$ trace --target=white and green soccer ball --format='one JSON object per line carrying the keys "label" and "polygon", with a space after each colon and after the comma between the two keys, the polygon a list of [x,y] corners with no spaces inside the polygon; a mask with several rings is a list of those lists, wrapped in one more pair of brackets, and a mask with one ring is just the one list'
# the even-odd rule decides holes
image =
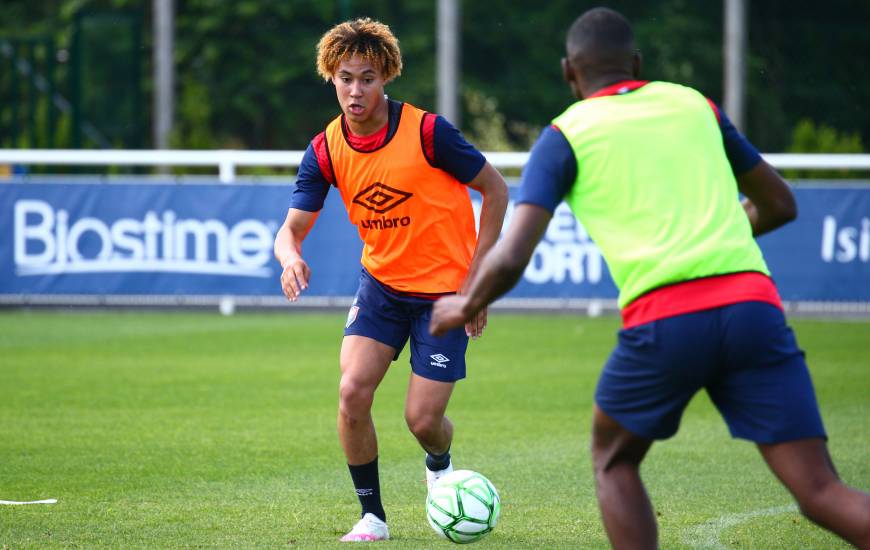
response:
{"label": "white and green soccer ball", "polygon": [[437,534],[456,543],[470,543],[481,539],[495,528],[500,512],[500,498],[496,489],[488,479],[479,473],[469,470],[456,470],[440,478],[431,489],[427,498],[426,507],[428,521]]}

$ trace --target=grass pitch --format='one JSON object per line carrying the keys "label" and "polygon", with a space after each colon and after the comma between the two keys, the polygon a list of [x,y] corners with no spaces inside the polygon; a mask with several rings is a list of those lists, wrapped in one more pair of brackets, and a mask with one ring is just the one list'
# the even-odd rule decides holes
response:
{"label": "grass pitch", "polygon": [[[335,433],[339,346],[344,314],[243,314],[225,318],[211,313],[4,312],[0,321],[0,500],[59,499],[55,505],[0,506],[0,548],[339,548],[337,540],[357,519],[358,506]],[[494,482],[504,501],[498,528],[476,546],[498,548],[606,548],[607,544],[595,501],[588,449],[593,390],[598,373],[614,341],[617,318],[493,314],[485,336],[469,346],[469,378],[458,385],[448,412],[456,426],[453,454],[456,467],[479,470]],[[844,544],[802,518],[750,443],[732,440],[705,394],[692,401],[677,437],[654,446],[642,470],[658,514],[662,548],[846,548]],[[791,321],[808,356],[835,462],[849,484],[870,491],[870,323],[795,320]],[[409,369],[406,351],[391,369],[377,395],[374,414],[379,436],[382,486],[394,548],[445,548],[452,544],[437,538],[425,521],[423,455],[404,425],[402,410]]]}

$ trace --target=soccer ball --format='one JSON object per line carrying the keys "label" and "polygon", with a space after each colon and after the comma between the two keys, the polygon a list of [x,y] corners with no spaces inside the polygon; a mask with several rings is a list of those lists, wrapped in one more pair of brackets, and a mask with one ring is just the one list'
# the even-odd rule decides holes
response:
{"label": "soccer ball", "polygon": [[479,473],[469,470],[456,470],[440,478],[429,491],[426,504],[427,518],[431,526],[439,535],[457,543],[470,543],[481,539],[495,528],[500,512],[500,498],[495,488],[487,478]]}

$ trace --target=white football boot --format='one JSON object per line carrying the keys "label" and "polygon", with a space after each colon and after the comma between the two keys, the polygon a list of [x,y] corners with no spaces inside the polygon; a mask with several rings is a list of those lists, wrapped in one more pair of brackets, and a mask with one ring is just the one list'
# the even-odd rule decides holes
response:
{"label": "white football boot", "polygon": [[355,525],[352,530],[340,539],[341,542],[369,542],[389,539],[389,532],[386,523],[372,513],[366,513]]}
{"label": "white football boot", "polygon": [[437,480],[453,471],[452,458],[447,467],[441,470],[435,471],[430,470],[426,467],[426,472],[427,490],[430,491]]}

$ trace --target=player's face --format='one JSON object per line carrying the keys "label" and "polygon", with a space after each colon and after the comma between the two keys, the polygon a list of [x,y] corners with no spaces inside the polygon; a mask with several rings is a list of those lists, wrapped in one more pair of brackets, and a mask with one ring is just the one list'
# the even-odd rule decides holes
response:
{"label": "player's face", "polygon": [[386,122],[386,102],[384,96],[384,79],[379,70],[370,62],[357,54],[339,63],[333,79],[339,103],[352,131],[363,134],[379,130]]}

